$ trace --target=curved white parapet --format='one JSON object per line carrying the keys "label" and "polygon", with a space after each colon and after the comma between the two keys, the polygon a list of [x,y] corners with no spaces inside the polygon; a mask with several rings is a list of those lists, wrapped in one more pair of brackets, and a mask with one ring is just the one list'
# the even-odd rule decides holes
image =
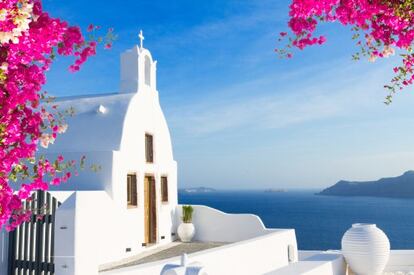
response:
{"label": "curved white parapet", "polygon": [[[193,239],[197,241],[223,242],[227,242],[231,243],[249,239],[273,232],[275,231],[273,230],[266,229],[262,221],[258,216],[251,214],[228,214],[210,207],[199,205],[193,205],[194,211],[192,224],[194,224],[196,233]],[[178,205],[176,213],[176,229],[181,222],[182,210],[182,205]]]}

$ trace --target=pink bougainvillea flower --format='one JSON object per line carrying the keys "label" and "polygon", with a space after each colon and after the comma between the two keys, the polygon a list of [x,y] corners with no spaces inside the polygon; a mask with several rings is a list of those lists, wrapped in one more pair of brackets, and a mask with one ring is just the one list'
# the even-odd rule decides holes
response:
{"label": "pink bougainvillea flower", "polygon": [[[392,69],[396,74],[389,85],[383,86],[390,91],[385,103],[389,104],[392,99],[392,95],[404,87],[413,84],[414,66],[414,54],[412,50],[414,42],[414,2],[410,0],[348,0],[344,1],[332,0],[292,0],[289,12],[290,18],[288,24],[292,34],[285,48],[280,48],[275,52],[282,57],[291,57],[291,49],[296,48],[301,50],[309,46],[325,44],[326,40],[324,36],[315,36],[318,25],[322,22],[338,22],[345,26],[351,26],[354,33],[353,39],[357,41],[357,45],[361,50],[354,55],[353,59],[358,60],[362,56],[366,57],[370,62],[395,55],[397,49],[403,62],[397,69]],[[281,32],[278,40],[282,41],[287,32]]]}
{"label": "pink bougainvillea flower", "polygon": [[90,32],[94,30],[94,25],[92,24],[90,24],[87,29],[88,32]]}
{"label": "pink bougainvillea flower", "polygon": [[[64,116],[54,104],[50,109],[45,107],[50,99],[46,94],[42,94],[41,90],[46,81],[45,72],[50,69],[53,62],[54,53],[65,56],[75,56],[75,62],[69,69],[76,71],[92,56],[96,54],[97,43],[93,41],[87,41],[82,34],[79,27],[70,25],[61,19],[52,17],[42,9],[41,0],[0,0],[0,160],[0,230],[4,225],[7,230],[12,230],[31,217],[31,213],[23,209],[22,201],[30,198],[33,191],[38,190],[47,190],[50,184],[55,185],[65,182],[73,175],[66,170],[72,169],[77,174],[74,161],[65,161],[61,155],[54,162],[38,155],[38,146],[46,148],[52,144],[59,134],[63,133],[69,128],[64,120]],[[111,43],[114,35],[106,35],[104,39],[95,39],[106,44]],[[15,190],[10,186],[10,181],[23,181],[19,188]],[[90,24],[88,31],[99,29]]]}

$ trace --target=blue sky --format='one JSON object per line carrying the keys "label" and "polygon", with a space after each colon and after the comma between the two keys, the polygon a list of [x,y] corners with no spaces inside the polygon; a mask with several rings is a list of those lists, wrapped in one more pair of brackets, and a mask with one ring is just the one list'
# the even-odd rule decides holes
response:
{"label": "blue sky", "polygon": [[286,24],[289,0],[231,1],[214,0],[210,1],[145,1],[127,0],[115,5],[113,1],[88,1],[76,0],[66,1],[44,0],[45,8],[53,14],[85,28],[91,23],[114,28],[119,37],[111,51],[101,51],[76,74],[70,74],[67,70],[69,60],[59,60],[49,73],[46,90],[57,96],[117,92],[119,83],[119,53],[138,43],[137,34],[142,28],[146,38],[144,44],[158,61],[158,87],[162,105],[172,133],[175,157],[179,164],[179,187],[207,186],[225,189],[290,188],[321,188],[332,184],[341,179],[366,180],[398,175],[414,167],[414,92],[412,86],[397,96],[390,107],[382,104],[387,92],[381,87],[388,82],[397,59],[381,60],[373,64],[365,60],[355,63],[350,57],[356,50],[349,30],[338,25],[323,25],[319,32],[327,35],[327,45],[307,49],[290,60],[279,60],[273,51],[277,44],[277,34],[287,29]]}

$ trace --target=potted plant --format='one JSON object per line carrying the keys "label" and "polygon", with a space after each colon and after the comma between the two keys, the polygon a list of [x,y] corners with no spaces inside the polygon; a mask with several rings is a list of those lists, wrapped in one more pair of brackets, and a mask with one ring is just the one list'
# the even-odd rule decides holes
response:
{"label": "potted plant", "polygon": [[195,232],[195,228],[192,222],[192,217],[194,210],[192,206],[190,205],[185,205],[183,206],[182,207],[182,218],[181,216],[182,221],[177,230],[178,235],[181,241],[184,242],[191,242],[191,241],[194,236]]}

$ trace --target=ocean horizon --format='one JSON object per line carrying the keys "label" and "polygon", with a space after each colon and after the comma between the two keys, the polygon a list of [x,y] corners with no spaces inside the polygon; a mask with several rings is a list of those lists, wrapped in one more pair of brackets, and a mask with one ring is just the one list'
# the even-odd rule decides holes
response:
{"label": "ocean horizon", "polygon": [[267,228],[295,228],[299,250],[324,250],[341,248],[341,239],[346,230],[350,228],[353,223],[374,223],[386,233],[390,240],[391,249],[412,249],[414,245],[414,199],[383,198],[371,197],[348,197],[315,195],[320,189],[300,189],[283,192],[266,192],[262,190],[219,190],[214,192],[198,193],[191,193],[179,192],[179,204],[197,204],[209,206],[228,213],[249,213],[257,215],[261,218]]}

